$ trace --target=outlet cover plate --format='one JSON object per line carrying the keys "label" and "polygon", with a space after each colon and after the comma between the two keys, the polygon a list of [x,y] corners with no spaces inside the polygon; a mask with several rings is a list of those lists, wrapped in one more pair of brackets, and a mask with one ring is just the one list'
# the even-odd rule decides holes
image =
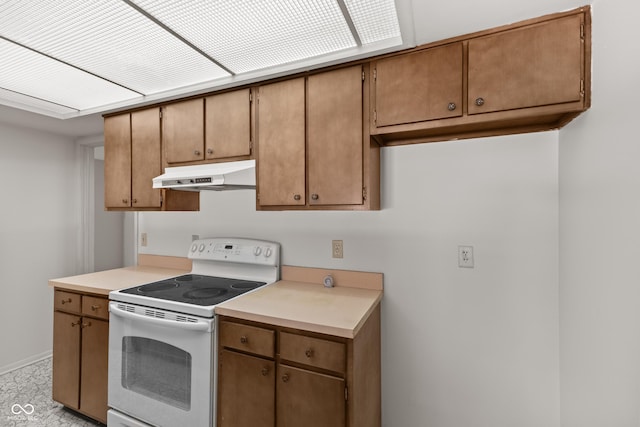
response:
{"label": "outlet cover plate", "polygon": [[458,263],[459,267],[464,268],[474,268],[474,263],[473,246],[458,246]]}

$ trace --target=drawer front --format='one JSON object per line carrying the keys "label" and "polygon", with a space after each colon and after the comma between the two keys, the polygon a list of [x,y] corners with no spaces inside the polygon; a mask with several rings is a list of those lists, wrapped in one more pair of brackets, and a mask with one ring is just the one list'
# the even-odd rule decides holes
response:
{"label": "drawer front", "polygon": [[82,314],[91,316],[103,319],[108,320],[109,316],[108,307],[108,299],[104,298],[88,296],[82,296]]}
{"label": "drawer front", "polygon": [[225,321],[220,322],[219,346],[235,349],[272,358],[274,357],[274,340],[275,332],[267,329]]}
{"label": "drawer front", "polygon": [[344,373],[346,368],[346,347],[344,343],[337,342],[290,333],[282,332],[280,335],[280,357],[282,359],[336,372]]}
{"label": "drawer front", "polygon": [[54,293],[54,309],[64,311],[76,313],[80,313],[81,305],[81,295],[79,294],[64,291],[56,290]]}

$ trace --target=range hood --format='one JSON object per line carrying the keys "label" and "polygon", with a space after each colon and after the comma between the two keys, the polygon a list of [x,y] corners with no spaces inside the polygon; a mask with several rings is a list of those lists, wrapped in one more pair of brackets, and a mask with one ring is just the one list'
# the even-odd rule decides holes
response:
{"label": "range hood", "polygon": [[153,179],[153,188],[161,188],[190,191],[213,190],[220,191],[225,190],[248,189],[255,189],[256,185],[255,170],[255,160],[240,161],[165,168],[165,173]]}

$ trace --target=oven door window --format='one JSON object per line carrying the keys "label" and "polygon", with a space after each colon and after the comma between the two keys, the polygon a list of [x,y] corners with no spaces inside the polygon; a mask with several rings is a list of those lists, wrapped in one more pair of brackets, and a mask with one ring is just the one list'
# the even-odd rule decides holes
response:
{"label": "oven door window", "polygon": [[131,336],[124,336],[122,340],[122,387],[160,402],[188,411],[191,406],[191,391],[192,357],[188,352],[164,342],[147,338]]}

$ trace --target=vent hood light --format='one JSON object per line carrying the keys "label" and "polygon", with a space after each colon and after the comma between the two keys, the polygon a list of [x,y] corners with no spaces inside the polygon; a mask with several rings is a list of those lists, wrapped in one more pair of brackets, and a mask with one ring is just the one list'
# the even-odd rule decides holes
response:
{"label": "vent hood light", "polygon": [[241,161],[166,168],[164,174],[153,179],[153,188],[160,188],[189,191],[213,190],[218,191],[226,190],[249,189],[255,189],[256,184],[255,173],[255,160]]}

